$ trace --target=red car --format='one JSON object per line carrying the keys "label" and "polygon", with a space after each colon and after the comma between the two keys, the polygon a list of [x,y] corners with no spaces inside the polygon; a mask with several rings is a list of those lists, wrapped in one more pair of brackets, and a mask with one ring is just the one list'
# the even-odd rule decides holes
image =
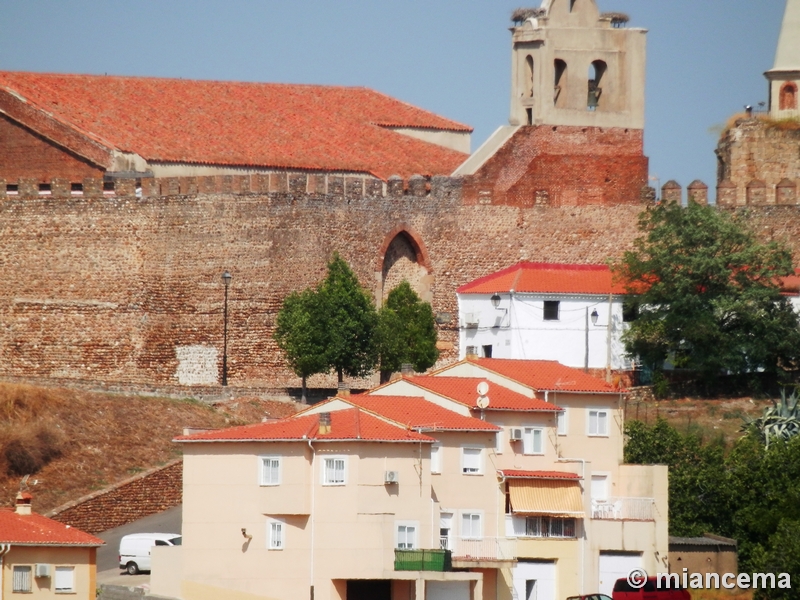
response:
{"label": "red car", "polygon": [[668,579],[662,578],[661,587],[658,586],[656,577],[648,577],[643,586],[639,588],[632,586],[627,578],[621,578],[616,581],[612,593],[612,600],[691,600],[691,596],[687,590],[681,587],[678,579],[678,586],[674,586],[676,578],[674,577]]}

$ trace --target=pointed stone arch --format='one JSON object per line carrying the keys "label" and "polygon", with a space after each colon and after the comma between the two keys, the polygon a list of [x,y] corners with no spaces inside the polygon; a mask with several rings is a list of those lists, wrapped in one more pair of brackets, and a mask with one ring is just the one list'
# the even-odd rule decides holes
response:
{"label": "pointed stone arch", "polygon": [[401,224],[394,228],[386,235],[379,251],[376,273],[377,290],[375,294],[378,306],[382,305],[389,292],[404,280],[408,280],[411,286],[424,301],[432,302],[432,285],[433,281],[431,261],[426,246],[417,232],[405,224]]}

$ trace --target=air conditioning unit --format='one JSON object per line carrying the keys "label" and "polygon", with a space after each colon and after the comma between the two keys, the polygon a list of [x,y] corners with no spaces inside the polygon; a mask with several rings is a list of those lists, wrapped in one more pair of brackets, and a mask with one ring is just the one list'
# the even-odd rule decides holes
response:
{"label": "air conditioning unit", "polygon": [[520,428],[513,428],[511,429],[510,430],[510,438],[509,436],[510,441],[521,441],[523,438],[523,430]]}
{"label": "air conditioning unit", "polygon": [[51,564],[35,564],[35,577],[40,578],[47,578],[51,577]]}
{"label": "air conditioning unit", "polygon": [[464,319],[465,327],[472,328],[477,327],[479,323],[479,319],[478,314],[474,313],[465,313]]}
{"label": "air conditioning unit", "polygon": [[385,483],[390,484],[399,483],[399,471],[385,471]]}

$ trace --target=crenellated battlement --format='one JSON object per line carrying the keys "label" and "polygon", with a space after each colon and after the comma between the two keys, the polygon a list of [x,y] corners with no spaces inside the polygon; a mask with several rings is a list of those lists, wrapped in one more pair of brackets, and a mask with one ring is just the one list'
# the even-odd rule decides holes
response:
{"label": "crenellated battlement", "polygon": [[446,196],[460,190],[462,185],[462,178],[439,175],[431,177],[416,175],[405,180],[397,176],[390,177],[386,182],[377,178],[361,175],[277,172],[240,175],[227,175],[154,178],[154,177],[106,179],[100,178],[86,178],[77,182],[66,179],[55,178],[48,182],[41,182],[36,179],[21,179],[12,183],[0,178],[0,199],[16,198],[21,199],[84,197],[82,198],[129,197],[147,198],[177,196],[193,196],[205,194],[279,194],[325,196],[349,201],[364,198],[374,198]]}
{"label": "crenellated battlement", "polygon": [[[716,190],[716,205],[723,208],[769,206],[792,206],[800,204],[797,181],[784,178],[776,185],[768,185],[762,180],[752,180],[746,184],[738,186],[728,179],[718,182]],[[686,200],[691,199],[700,204],[709,204],[709,187],[700,180],[694,180],[686,189]],[[661,201],[671,201],[680,202],[684,200],[682,187],[675,180],[670,180],[661,187]]]}

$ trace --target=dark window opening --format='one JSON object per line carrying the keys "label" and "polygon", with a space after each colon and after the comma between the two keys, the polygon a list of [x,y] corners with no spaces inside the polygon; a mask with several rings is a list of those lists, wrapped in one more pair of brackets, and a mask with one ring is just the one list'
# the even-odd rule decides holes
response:
{"label": "dark window opening", "polygon": [[555,321],[559,320],[559,309],[560,301],[544,301],[544,308],[543,313],[545,321]]}
{"label": "dark window opening", "polygon": [[83,184],[81,183],[72,183],[71,186],[71,191],[74,192],[82,192],[83,190]]}
{"label": "dark window opening", "polygon": [[595,60],[589,68],[588,87],[587,109],[591,111],[595,111],[601,108],[601,100],[602,92],[601,81],[607,69],[607,64],[601,60]]}
{"label": "dark window opening", "polygon": [[565,90],[567,78],[566,76],[567,70],[567,63],[563,60],[557,58],[554,62],[555,75],[554,78],[554,104],[559,107],[563,106],[567,96]]}
{"label": "dark window opening", "polygon": [[6,188],[7,193],[17,193],[18,191],[18,184],[8,184],[7,183]]}
{"label": "dark window opening", "polygon": [[570,0],[570,12],[573,12],[575,6],[576,0]]}
{"label": "dark window opening", "polygon": [[533,112],[532,108],[528,108],[526,109],[527,119],[527,125],[533,125]]}
{"label": "dark window opening", "polygon": [[623,304],[623,322],[629,323],[634,321],[638,318],[639,314],[639,306],[637,302],[633,301],[624,301]]}
{"label": "dark window opening", "polygon": [[492,352],[493,346],[491,345],[484,345],[482,346],[483,352],[483,356],[486,358],[492,358]]}
{"label": "dark window opening", "polygon": [[103,184],[103,188],[104,192],[114,192],[115,190],[115,186],[114,181],[104,181]]}
{"label": "dark window opening", "polygon": [[50,192],[51,190],[51,184],[47,183],[40,183],[38,187],[40,193],[43,192]]}

